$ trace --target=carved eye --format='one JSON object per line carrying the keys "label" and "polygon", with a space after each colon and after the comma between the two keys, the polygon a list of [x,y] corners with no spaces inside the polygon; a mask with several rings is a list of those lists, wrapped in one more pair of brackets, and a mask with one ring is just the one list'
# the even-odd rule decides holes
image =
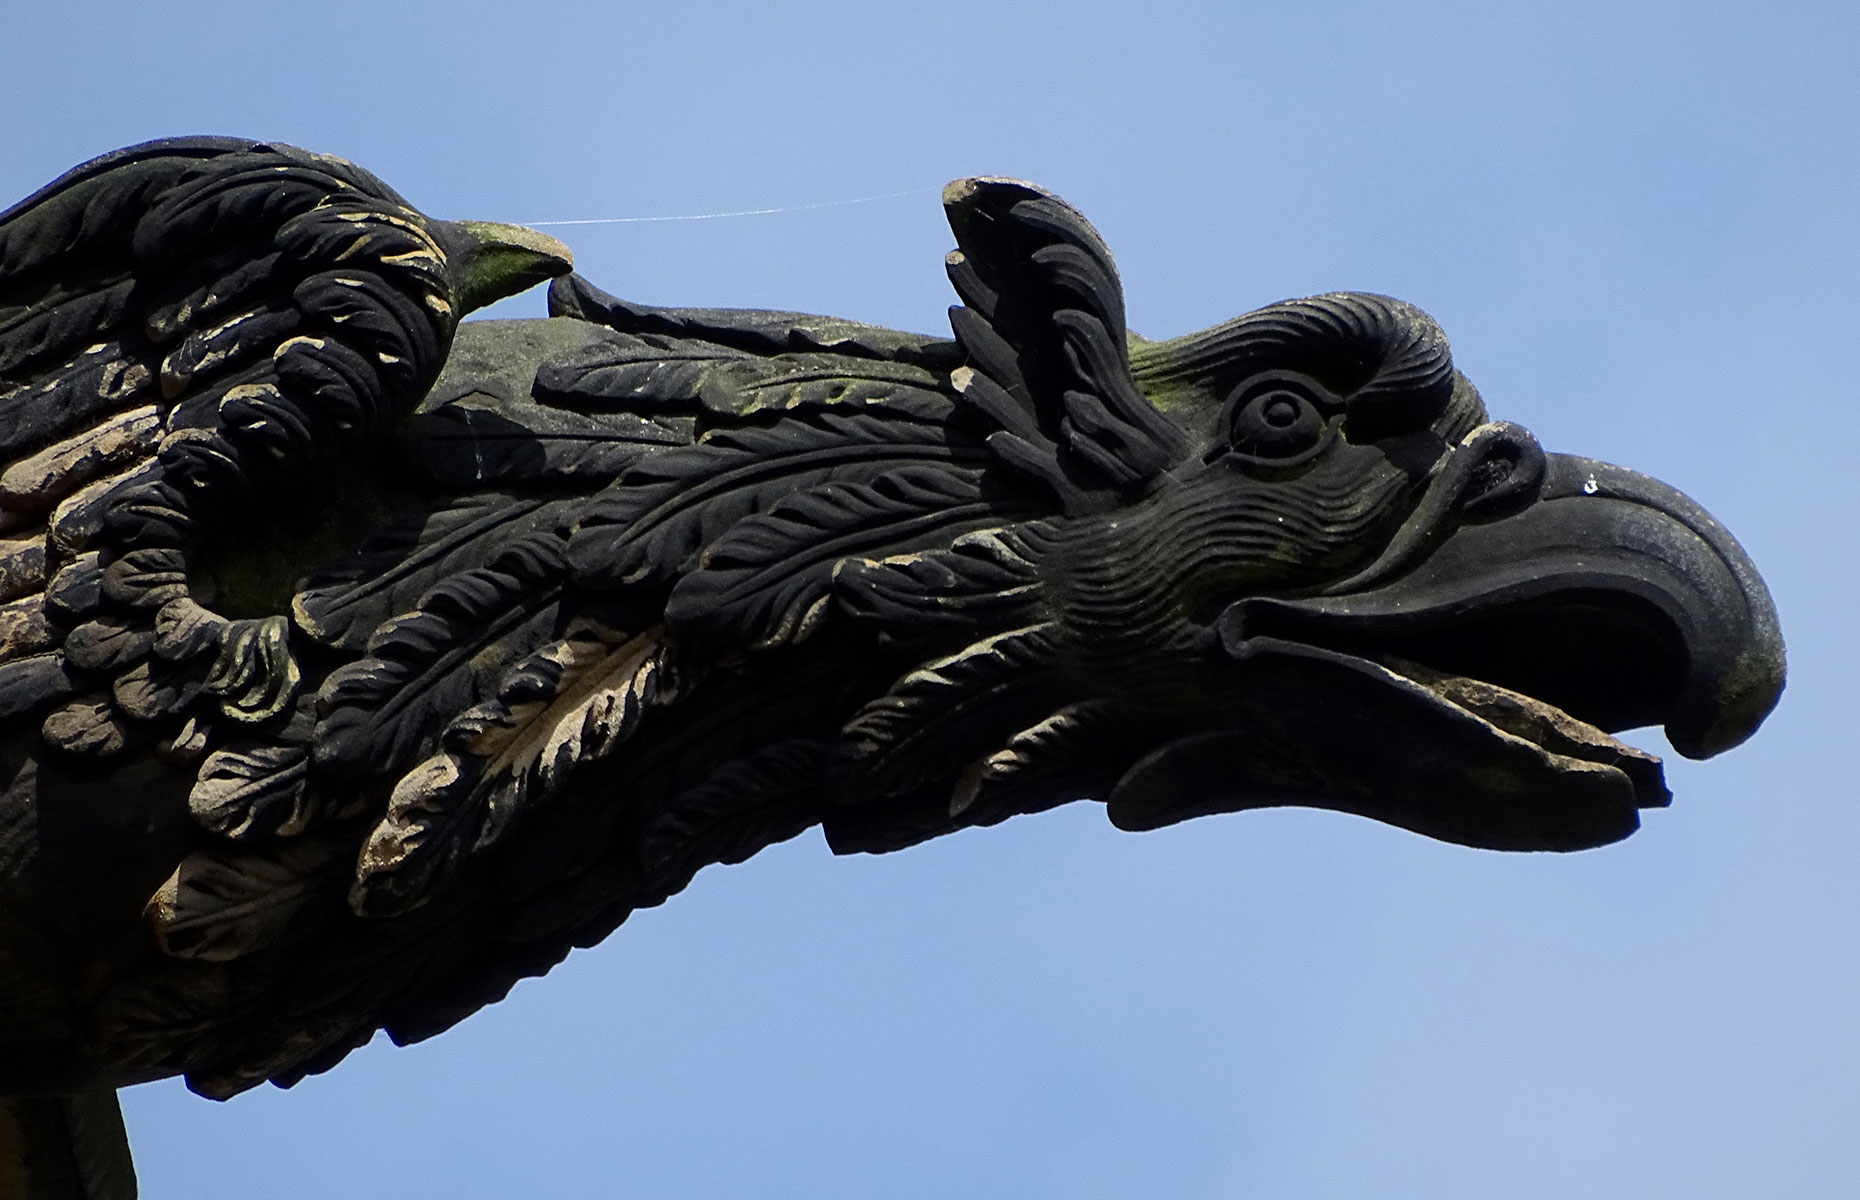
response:
{"label": "carved eye", "polygon": [[1252,377],[1235,390],[1227,402],[1224,419],[1230,445],[1235,452],[1246,459],[1282,465],[1312,453],[1325,442],[1330,431],[1326,410],[1335,407],[1338,401],[1313,380],[1290,372],[1272,372]]}

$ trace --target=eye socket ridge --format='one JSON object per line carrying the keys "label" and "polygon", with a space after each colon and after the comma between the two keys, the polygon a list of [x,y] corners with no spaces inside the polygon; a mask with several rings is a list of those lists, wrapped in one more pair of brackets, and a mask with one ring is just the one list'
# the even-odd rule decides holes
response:
{"label": "eye socket ridge", "polygon": [[1297,372],[1277,370],[1254,374],[1237,386],[1230,394],[1222,410],[1220,427],[1224,430],[1231,449],[1242,460],[1286,466],[1319,450],[1333,430],[1332,417],[1344,408],[1341,399],[1310,377]]}

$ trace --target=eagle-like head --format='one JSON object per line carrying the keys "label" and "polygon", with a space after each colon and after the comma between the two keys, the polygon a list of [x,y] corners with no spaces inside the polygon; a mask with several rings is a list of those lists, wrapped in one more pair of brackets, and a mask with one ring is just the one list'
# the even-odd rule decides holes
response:
{"label": "eagle-like head", "polygon": [[[1388,297],[1344,292],[1275,304],[1209,330],[1161,343],[1126,336],[1116,270],[1092,227],[1056,197],[1013,180],[966,180],[945,194],[960,245],[949,273],[965,303],[951,318],[970,365],[955,374],[963,399],[995,427],[986,440],[997,461],[1048,489],[1066,513],[974,540],[966,559],[1026,560],[1022,585],[1040,597],[986,654],[1053,682],[1028,697],[1026,731],[974,761],[952,800],[952,816],[997,789],[977,820],[1024,809],[1042,765],[1105,800],[1120,827],[1146,829],[1207,813],[1287,803],[1352,811],[1456,842],[1501,849],[1582,849],[1632,833],[1639,809],[1668,803],[1658,760],[1608,736],[1625,728],[1660,724],[1680,753],[1704,758],[1742,742],[1776,703],[1784,678],[1783,648],[1772,603],[1753,566],[1731,536],[1691,500],[1655,480],[1604,463],[1544,451],[1524,427],[1490,419],[1475,388],[1454,369],[1445,335],[1423,311]],[[843,595],[898,603],[930,582],[919,554],[842,569]],[[982,665],[968,653],[934,669],[953,678]],[[869,716],[879,735],[897,713],[882,707]]]}
{"label": "eagle-like head", "polygon": [[1172,342],[1130,337],[1111,255],[1077,211],[1024,182],[975,178],[949,188],[953,341],[787,312],[646,308],[558,278],[548,321],[456,323],[466,309],[569,266],[566,248],[520,228],[430,221],[360,168],[297,150],[223,139],[183,139],[106,155],[0,218],[0,467],[0,753],[19,777],[0,800],[0,827],[61,830],[0,872],[13,912],[1,924],[0,1088],[57,1091],[181,1072],[215,1096],[329,1067],[382,1027],[404,1041],[436,1032],[684,886],[694,874],[820,824],[836,850],[882,850],[1088,797],[1129,829],[1277,803],[1337,808],[1476,847],[1574,850],[1624,837],[1667,794],[1657,761],[1609,734],[1659,723],[1680,753],[1709,756],[1751,734],[1783,686],[1783,646],[1764,584],[1729,534],[1675,490],[1621,468],[1543,451],[1524,428],[1490,418],[1431,318],[1388,297],[1337,293],[1281,303]]}

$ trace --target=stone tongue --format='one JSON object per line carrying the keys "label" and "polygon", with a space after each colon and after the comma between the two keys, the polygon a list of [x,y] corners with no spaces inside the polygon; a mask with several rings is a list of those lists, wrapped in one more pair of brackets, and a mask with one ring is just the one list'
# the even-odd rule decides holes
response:
{"label": "stone tongue", "polygon": [[1661,758],[1627,744],[1556,707],[1521,693],[1478,679],[1443,672],[1424,665],[1390,656],[1382,659],[1382,664],[1505,732],[1534,743],[1549,752],[1616,767],[1631,778],[1641,807],[1665,807],[1672,795],[1664,783]]}

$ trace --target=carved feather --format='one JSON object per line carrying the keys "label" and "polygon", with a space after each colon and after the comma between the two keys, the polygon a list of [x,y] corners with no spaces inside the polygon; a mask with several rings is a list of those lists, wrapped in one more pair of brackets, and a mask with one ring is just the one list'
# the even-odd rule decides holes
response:
{"label": "carved feather", "polygon": [[414,610],[420,598],[438,583],[495,555],[503,546],[548,528],[571,507],[567,502],[493,492],[473,492],[456,498],[432,512],[406,518],[370,538],[357,551],[312,573],[291,604],[296,624],[318,642],[335,649],[359,652],[389,619]]}
{"label": "carved feather", "polygon": [[753,309],[662,308],[632,303],[608,294],[577,275],[570,274],[550,285],[550,316],[571,316],[603,324],[624,333],[694,339],[764,357],[794,352],[823,352],[860,358],[916,364],[935,370],[946,370],[961,363],[960,352],[950,341],[834,317]]}
{"label": "carved feather", "polygon": [[309,747],[305,741],[275,743],[245,740],[214,751],[203,760],[188,800],[191,815],[204,828],[233,841],[269,837],[289,837],[303,832],[310,825],[309,782]]}
{"label": "carved feather", "polygon": [[689,567],[695,555],[743,518],[768,509],[789,493],[831,482],[866,483],[905,464],[980,465],[982,450],[945,426],[859,413],[818,412],[771,429],[752,427],[717,431],[694,446],[665,451],[630,471],[588,505],[569,540],[568,559],[579,580],[591,587],[615,587],[670,580]]}
{"label": "carved feather", "polygon": [[1111,502],[1104,492],[1129,492],[1181,458],[1189,446],[1185,434],[1144,397],[1131,377],[1121,284],[1107,249],[1088,221],[1058,198],[1017,181],[973,179],[950,185],[944,202],[961,248],[948,262],[951,279],[969,307],[952,310],[952,328],[982,380],[957,382],[961,395],[999,424],[1007,438],[990,440],[1010,463],[1038,475],[1059,492],[1069,511],[1088,511]]}
{"label": "carved feather", "polygon": [[319,889],[327,890],[340,880],[350,852],[342,842],[331,839],[305,839],[262,851],[227,849],[195,852],[187,857],[153,895],[144,913],[159,948],[173,957],[214,962],[232,961],[275,943]]}
{"label": "carved feather", "polygon": [[318,695],[324,714],[317,728],[316,761],[319,768],[350,776],[395,772],[433,750],[446,720],[488,695],[506,665],[550,639],[561,594],[561,542],[551,533],[521,538],[497,554],[490,565],[454,573],[428,592],[413,610],[381,625],[370,641],[366,657],[332,671]]}
{"label": "carved feather", "polygon": [[385,815],[363,847],[349,902],[357,912],[376,916],[400,912],[421,903],[462,858],[494,846],[524,809],[547,798],[576,766],[608,755],[631,734],[648,707],[675,699],[678,685],[663,632],[656,630],[617,642],[589,633],[557,642],[527,657],[504,675],[496,698],[466,711],[447,728],[447,749],[413,768],[394,789]]}
{"label": "carved feather", "polygon": [[947,373],[915,363],[866,358],[844,353],[790,352],[764,358],[714,342],[655,334],[625,334],[613,332],[546,359],[537,370],[532,394],[549,404],[586,412],[629,412],[661,421],[670,419],[663,414],[701,413],[709,426],[739,424],[747,418],[815,409],[871,409],[923,422],[947,422],[955,411],[946,393]]}
{"label": "carved feather", "polygon": [[640,861],[665,894],[675,891],[703,864],[740,862],[765,847],[799,834],[818,819],[821,781],[832,756],[831,743],[816,739],[796,739],[776,743],[747,756],[724,763],[698,784],[677,794],[649,824],[640,839]]}
{"label": "carved feather", "polygon": [[826,616],[834,569],[847,557],[939,545],[976,526],[999,518],[1001,506],[985,498],[980,471],[915,465],[896,468],[866,483],[829,482],[782,498],[763,513],[743,518],[703,552],[699,566],[681,578],[665,604],[665,617],[680,637],[701,645],[768,647],[805,639]]}
{"label": "carved feather", "polygon": [[991,635],[955,654],[925,664],[897,681],[885,694],[865,704],[841,730],[839,773],[844,794],[862,800],[898,794],[945,775],[950,763],[967,763],[994,749],[1000,723],[1027,724],[1052,711],[1056,685],[1049,673],[1055,649],[1053,626],[1042,624]]}
{"label": "carved feather", "polygon": [[656,448],[690,443],[689,432],[623,412],[589,416],[536,405],[479,405],[466,400],[409,419],[397,440],[424,478],[440,488],[507,488],[527,490],[555,490],[608,482]]}
{"label": "carved feather", "polygon": [[1034,551],[1029,544],[1030,528],[981,529],[958,536],[946,547],[874,558],[844,558],[834,569],[834,591],[841,607],[854,617],[897,639],[911,639],[948,630],[971,632],[1023,623],[1040,602],[1042,589]]}

